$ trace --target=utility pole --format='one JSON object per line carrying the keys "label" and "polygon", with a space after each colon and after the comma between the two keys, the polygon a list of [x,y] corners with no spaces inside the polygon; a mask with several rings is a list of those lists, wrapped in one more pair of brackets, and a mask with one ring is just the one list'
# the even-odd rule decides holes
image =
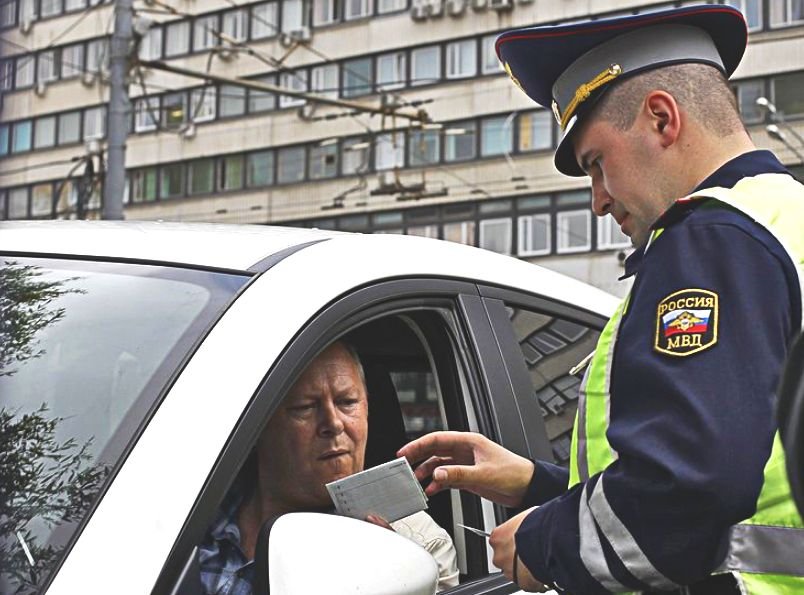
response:
{"label": "utility pole", "polygon": [[115,18],[115,25],[110,48],[110,96],[108,110],[108,156],[103,194],[102,219],[123,220],[123,198],[125,183],[125,165],[126,143],[130,110],[130,103],[126,81],[132,44],[133,15],[132,0],[115,0],[114,14]]}

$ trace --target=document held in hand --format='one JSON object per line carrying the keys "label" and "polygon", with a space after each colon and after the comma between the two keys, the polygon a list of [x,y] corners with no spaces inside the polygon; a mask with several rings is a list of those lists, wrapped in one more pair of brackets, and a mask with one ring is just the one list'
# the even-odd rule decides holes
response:
{"label": "document held in hand", "polygon": [[403,457],[365,470],[325,485],[333,501],[338,514],[364,520],[368,514],[378,515],[390,523],[427,508],[427,498],[415,477],[407,460]]}

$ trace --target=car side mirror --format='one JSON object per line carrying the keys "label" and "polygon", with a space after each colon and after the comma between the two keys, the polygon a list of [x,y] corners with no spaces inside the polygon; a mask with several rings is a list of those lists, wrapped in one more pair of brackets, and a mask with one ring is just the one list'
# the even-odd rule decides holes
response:
{"label": "car side mirror", "polygon": [[792,492],[800,514],[804,515],[804,334],[801,334],[791,348],[783,374],[779,392],[779,398],[777,414],[781,437],[785,452],[787,470]]}
{"label": "car side mirror", "polygon": [[285,595],[359,593],[378,595],[435,595],[439,571],[433,557],[418,545],[394,532],[367,522],[330,514],[302,512],[285,514],[266,523],[261,530],[261,538],[267,545],[256,549],[255,572],[264,575],[260,577],[255,576],[255,595],[263,595],[268,589],[256,587],[267,582],[271,593]]}

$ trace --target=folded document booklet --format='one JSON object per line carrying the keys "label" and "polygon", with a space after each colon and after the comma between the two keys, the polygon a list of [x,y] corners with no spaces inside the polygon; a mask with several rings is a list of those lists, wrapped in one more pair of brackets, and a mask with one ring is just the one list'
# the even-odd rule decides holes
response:
{"label": "folded document booklet", "polygon": [[427,508],[427,499],[406,458],[399,458],[325,485],[333,501],[338,514],[363,520],[370,514],[378,515],[390,523]]}

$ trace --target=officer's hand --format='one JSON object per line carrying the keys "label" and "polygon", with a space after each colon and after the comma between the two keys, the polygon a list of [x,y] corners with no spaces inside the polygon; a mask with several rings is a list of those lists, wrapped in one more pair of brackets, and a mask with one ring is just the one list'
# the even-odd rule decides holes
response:
{"label": "officer's hand", "polygon": [[[517,530],[526,517],[534,509],[531,508],[515,516],[492,531],[489,542],[494,551],[493,560],[494,565],[501,569],[506,577],[515,582],[524,590],[530,592],[546,592],[549,588],[533,577],[533,576],[519,557],[514,561],[515,545],[514,538]],[[513,571],[516,564],[516,577]]]}
{"label": "officer's hand", "polygon": [[509,507],[519,505],[532,478],[534,466],[531,461],[509,451],[480,434],[468,432],[434,432],[413,441],[401,448],[397,454],[406,457],[412,464],[424,460],[415,470],[416,477],[421,481],[433,477],[425,492],[429,496],[448,488],[464,489],[480,496]]}

